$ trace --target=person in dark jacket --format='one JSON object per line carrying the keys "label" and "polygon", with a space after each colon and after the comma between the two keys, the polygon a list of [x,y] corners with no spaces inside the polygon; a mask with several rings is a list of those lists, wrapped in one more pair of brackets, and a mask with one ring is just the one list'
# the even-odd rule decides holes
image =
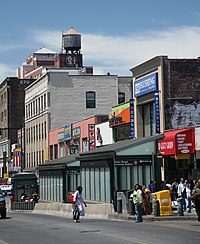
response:
{"label": "person in dark jacket", "polygon": [[198,221],[200,222],[200,177],[197,181],[196,185],[193,190],[191,195],[191,199],[194,203],[196,212],[198,217]]}

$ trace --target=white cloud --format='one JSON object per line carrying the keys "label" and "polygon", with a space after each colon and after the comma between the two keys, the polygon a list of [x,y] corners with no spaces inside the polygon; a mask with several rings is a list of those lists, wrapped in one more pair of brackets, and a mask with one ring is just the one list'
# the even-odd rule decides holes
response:
{"label": "white cloud", "polygon": [[11,66],[6,64],[0,63],[0,83],[2,83],[6,78],[7,77],[15,77],[16,75],[15,67]]}
{"label": "white cloud", "polygon": [[[82,52],[84,55],[84,64],[94,66],[95,73],[103,73],[110,72],[115,74],[126,75],[126,74],[130,75],[129,69],[157,55],[166,55],[171,58],[196,58],[200,53],[198,48],[200,41],[200,27],[190,27],[184,26],[155,32],[135,33],[125,36],[109,36],[90,34],[82,33]],[[34,35],[35,41],[39,42],[49,48],[57,50],[61,47],[61,32],[43,31],[37,31]]]}
{"label": "white cloud", "polygon": [[[84,61],[84,65],[89,66],[94,66],[94,74],[105,74],[108,72],[119,75],[131,75],[130,69],[133,67],[138,65],[158,55],[166,55],[170,58],[195,58],[200,56],[199,44],[200,42],[200,27],[196,27],[182,26],[183,27],[172,28],[159,31],[136,33],[130,33],[130,35],[113,36],[97,35],[95,34],[81,33],[82,37],[82,48],[81,52],[83,53]],[[61,51],[62,35],[62,31],[44,30],[36,30],[29,33],[29,39],[26,43],[28,47],[23,46],[24,49],[30,50],[30,43],[34,51],[39,49],[40,47],[44,46],[55,51]],[[0,80],[1,80],[10,74],[15,74],[15,69],[6,65],[0,64]],[[15,65],[19,66],[20,64]]]}

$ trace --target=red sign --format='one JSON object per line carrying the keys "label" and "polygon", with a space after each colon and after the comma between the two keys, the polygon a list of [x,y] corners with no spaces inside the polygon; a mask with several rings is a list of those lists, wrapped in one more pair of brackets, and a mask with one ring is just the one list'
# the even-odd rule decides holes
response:
{"label": "red sign", "polygon": [[164,133],[165,137],[164,139],[159,141],[158,144],[158,151],[164,155],[187,154],[193,153],[195,152],[195,148],[194,129],[192,128],[188,128],[190,129],[185,129],[175,130],[167,132]]}

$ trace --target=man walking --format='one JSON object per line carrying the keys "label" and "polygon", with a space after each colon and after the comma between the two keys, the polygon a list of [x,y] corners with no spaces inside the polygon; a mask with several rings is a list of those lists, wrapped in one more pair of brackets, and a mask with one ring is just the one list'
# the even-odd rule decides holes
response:
{"label": "man walking", "polygon": [[195,208],[196,212],[198,216],[198,220],[200,223],[200,177],[197,181],[196,185],[193,190],[192,193],[191,198],[193,202],[194,200]]}
{"label": "man walking", "polygon": [[185,213],[186,209],[186,204],[185,200],[186,196],[186,185],[183,177],[182,179],[181,177],[180,182],[178,186],[178,189],[177,194],[178,192],[178,197],[182,197],[183,201],[183,210]]}
{"label": "man walking", "polygon": [[142,216],[142,209],[143,197],[142,192],[140,188],[139,184],[136,184],[134,188],[133,197],[133,202],[135,206],[136,219],[136,223],[142,222],[143,221]]}

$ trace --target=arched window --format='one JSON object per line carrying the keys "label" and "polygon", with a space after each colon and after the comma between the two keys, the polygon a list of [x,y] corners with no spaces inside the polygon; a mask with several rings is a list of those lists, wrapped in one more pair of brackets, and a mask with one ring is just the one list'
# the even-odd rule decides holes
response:
{"label": "arched window", "polygon": [[119,92],[118,95],[118,104],[120,104],[124,102],[125,102],[125,93],[121,92]]}
{"label": "arched window", "polygon": [[86,92],[86,108],[96,108],[96,93],[95,92],[89,91],[90,92]]}

